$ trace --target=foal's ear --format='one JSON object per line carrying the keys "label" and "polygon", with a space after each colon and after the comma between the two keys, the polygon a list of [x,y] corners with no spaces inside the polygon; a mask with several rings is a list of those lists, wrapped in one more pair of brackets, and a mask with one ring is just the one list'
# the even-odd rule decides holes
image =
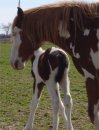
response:
{"label": "foal's ear", "polygon": [[19,7],[18,6],[17,16],[21,18],[23,18],[24,14],[22,9]]}

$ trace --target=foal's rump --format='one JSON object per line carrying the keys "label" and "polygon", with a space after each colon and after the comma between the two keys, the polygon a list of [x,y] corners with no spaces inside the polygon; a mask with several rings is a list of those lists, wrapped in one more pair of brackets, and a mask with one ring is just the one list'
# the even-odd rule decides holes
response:
{"label": "foal's rump", "polygon": [[[37,66],[37,70],[39,75],[44,82],[50,79],[50,76],[54,74],[54,78],[55,82],[61,82],[63,76],[66,71],[64,70],[67,70],[68,72],[69,66],[69,59],[66,53],[61,49],[53,47],[50,48],[49,48],[45,51],[41,52],[41,54],[39,56]],[[41,50],[39,49],[35,52],[39,53]],[[35,58],[32,59],[32,60],[34,59],[35,62]]]}
{"label": "foal's rump", "polygon": [[55,77],[55,81],[57,82],[60,82],[62,79],[63,75],[65,71],[65,69],[68,69],[69,65],[68,57],[67,56],[61,49],[59,51],[57,48],[57,50],[50,53],[49,58],[49,62],[52,68],[53,69],[57,68],[57,70],[58,68],[57,73]]}

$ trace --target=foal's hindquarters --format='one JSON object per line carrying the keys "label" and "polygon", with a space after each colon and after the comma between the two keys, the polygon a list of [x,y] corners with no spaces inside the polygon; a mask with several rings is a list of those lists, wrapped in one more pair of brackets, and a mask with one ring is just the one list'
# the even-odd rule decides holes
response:
{"label": "foal's hindquarters", "polygon": [[[45,51],[41,49],[41,50],[39,49],[35,54],[35,59],[33,59],[32,75],[34,79],[34,85],[33,90],[34,88],[33,94],[30,111],[30,113],[26,126],[24,130],[33,130],[33,124],[35,116],[36,109],[38,105],[39,100],[44,86],[45,85],[47,86],[48,92],[50,96],[52,101],[53,111],[53,126],[52,130],[58,130],[59,118],[59,111],[61,112],[64,122],[66,130],[74,130],[72,124],[71,119],[72,101],[71,95],[70,92],[70,86],[69,88],[70,83],[68,75],[69,71],[69,60],[66,54],[60,49],[51,48],[50,51]],[[54,59],[54,63],[56,59],[59,62],[55,62],[57,63],[55,68],[53,70],[51,67],[53,63],[48,57],[50,57],[51,55],[51,59],[53,55]],[[60,88],[63,90],[64,96],[63,103],[62,101],[60,93]],[[49,77],[48,78],[46,81],[45,79],[47,77],[41,76],[42,74],[45,75],[45,74]],[[50,71],[49,75],[47,75],[49,73],[47,73],[44,71],[48,71],[47,69],[51,70]],[[63,63],[63,67],[61,66]],[[40,65],[40,69],[39,71],[39,67]],[[61,78],[59,78],[60,76],[61,74]],[[46,56],[47,58],[45,58]],[[62,59],[63,57],[63,61]],[[46,59],[46,61],[44,60]],[[55,63],[54,64],[55,66]],[[41,70],[43,71],[40,71]],[[40,74],[41,72],[41,75]],[[62,80],[59,80],[60,79]]]}

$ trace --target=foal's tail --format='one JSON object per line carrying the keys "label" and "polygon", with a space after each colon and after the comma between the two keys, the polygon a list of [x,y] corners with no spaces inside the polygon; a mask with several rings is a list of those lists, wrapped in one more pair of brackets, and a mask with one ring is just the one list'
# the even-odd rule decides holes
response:
{"label": "foal's tail", "polygon": [[57,82],[61,82],[62,79],[66,68],[67,70],[68,68],[68,60],[64,54],[63,55],[59,57],[59,61],[57,74],[55,78],[56,83]]}

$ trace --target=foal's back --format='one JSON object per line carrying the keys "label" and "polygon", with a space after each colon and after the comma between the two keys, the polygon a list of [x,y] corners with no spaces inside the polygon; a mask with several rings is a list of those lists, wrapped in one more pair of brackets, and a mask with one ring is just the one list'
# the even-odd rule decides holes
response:
{"label": "foal's back", "polygon": [[48,81],[52,73],[56,70],[55,79],[56,82],[60,82],[64,73],[65,69],[68,69],[69,67],[69,60],[67,55],[63,50],[58,48],[52,47],[53,48],[49,48],[45,51],[41,48],[40,48],[34,52],[33,69],[34,67],[33,71],[35,74],[36,76],[36,73],[40,76],[43,82],[45,82],[47,79]]}

